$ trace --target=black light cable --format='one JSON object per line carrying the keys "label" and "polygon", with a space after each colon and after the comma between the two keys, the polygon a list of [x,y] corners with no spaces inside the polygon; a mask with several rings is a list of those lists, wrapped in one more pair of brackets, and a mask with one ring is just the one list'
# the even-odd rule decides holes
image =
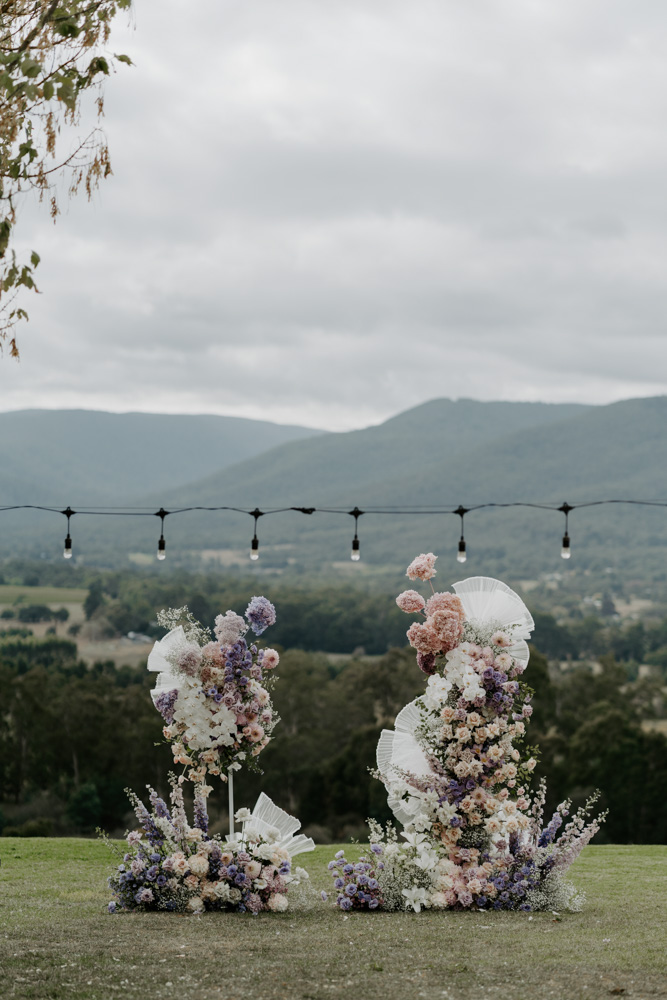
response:
{"label": "black light cable", "polygon": [[[259,543],[257,533],[258,520],[262,516],[293,511],[309,516],[317,512],[355,517],[355,529],[351,552],[352,561],[360,561],[360,544],[358,534],[358,518],[365,514],[404,516],[412,516],[455,514],[461,518],[461,536],[458,544],[457,561],[463,564],[467,558],[464,530],[464,518],[467,513],[483,509],[521,507],[560,512],[565,516],[565,529],[562,541],[561,556],[565,559],[571,558],[571,548],[568,517],[576,506],[565,502],[560,505],[520,501],[480,503],[467,508],[460,505],[456,508],[440,506],[384,506],[361,510],[356,506],[351,510],[347,507],[330,507],[322,508],[295,506],[261,510],[257,507],[253,510],[231,506],[190,506],[166,511],[162,506],[158,512],[147,508],[120,507],[116,508],[79,508],[76,512],[69,506],[63,510],[58,507],[32,504],[21,504],[0,506],[0,513],[18,510],[37,510],[60,514],[67,518],[67,531],[63,552],[64,558],[71,559],[73,554],[70,519],[74,515],[135,517],[158,516],[161,520],[161,532],[158,544],[157,558],[162,561],[166,554],[166,545],[164,537],[164,520],[167,516],[195,511],[215,512],[232,511],[249,515],[254,518],[254,533],[251,544],[250,557],[255,562],[259,557]],[[644,500],[618,498],[586,501],[577,504],[576,509],[614,504],[667,508],[667,499]]]}

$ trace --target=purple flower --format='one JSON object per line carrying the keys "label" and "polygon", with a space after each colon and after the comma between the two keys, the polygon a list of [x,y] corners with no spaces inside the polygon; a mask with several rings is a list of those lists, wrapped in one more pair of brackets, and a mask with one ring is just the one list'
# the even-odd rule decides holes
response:
{"label": "purple flower", "polygon": [[376,899],[372,899],[369,904],[369,909],[374,909],[378,907],[380,902]]}
{"label": "purple flower", "polygon": [[343,879],[339,877],[334,880],[334,887],[337,889],[341,889],[343,888],[345,884]]}
{"label": "purple flower", "polygon": [[328,897],[328,895],[326,891],[322,890],[320,894],[322,899],[325,901],[327,901]]}
{"label": "purple flower", "polygon": [[377,844],[371,844],[370,849],[374,854],[378,854],[378,855],[383,853],[383,850],[381,846]]}
{"label": "purple flower", "polygon": [[274,624],[276,620],[276,613],[274,605],[264,597],[254,596],[247,607],[245,614],[255,635],[261,635],[267,627]]}
{"label": "purple flower", "polygon": [[417,665],[421,671],[428,675],[433,675],[436,671],[436,661],[435,654],[418,652],[417,655]]}
{"label": "purple flower", "polygon": [[343,896],[339,901],[338,905],[339,905],[340,909],[345,910],[349,910],[352,906],[352,900]]}
{"label": "purple flower", "polygon": [[115,913],[117,909],[117,905],[115,901],[110,901],[107,908],[109,913],[111,914]]}
{"label": "purple flower", "polygon": [[369,889],[374,890],[379,888],[379,884],[377,880],[373,878],[369,880],[368,885]]}
{"label": "purple flower", "polygon": [[174,689],[169,691],[159,693],[155,699],[155,706],[162,716],[168,725],[173,721],[175,704],[178,697],[178,690]]}
{"label": "purple flower", "polygon": [[353,883],[349,883],[345,888],[345,893],[349,896],[354,896],[357,891],[357,887]]}

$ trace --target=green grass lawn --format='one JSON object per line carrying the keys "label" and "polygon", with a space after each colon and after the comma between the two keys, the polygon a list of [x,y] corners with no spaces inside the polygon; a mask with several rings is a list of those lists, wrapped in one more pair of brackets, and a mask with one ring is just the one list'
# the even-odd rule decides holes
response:
{"label": "green grass lawn", "polygon": [[28,605],[44,604],[48,605],[59,603],[63,604],[82,603],[85,599],[88,593],[86,589],[45,586],[27,587],[29,586],[0,585],[0,605],[11,606],[18,602]]}
{"label": "green grass lawn", "polygon": [[[666,846],[589,846],[573,870],[574,881],[588,894],[588,905],[580,914],[468,913],[445,912],[343,914],[322,903],[309,912],[250,915],[229,913],[194,916],[106,913],[109,854],[101,842],[79,839],[0,839],[0,844],[0,996],[4,1000],[117,997],[258,1000],[287,997],[308,1000],[336,997],[408,1000],[415,998],[499,998],[503,1000],[667,996]],[[338,848],[333,845],[299,857],[317,889],[331,885],[326,863]],[[360,849],[348,849],[354,860]]]}

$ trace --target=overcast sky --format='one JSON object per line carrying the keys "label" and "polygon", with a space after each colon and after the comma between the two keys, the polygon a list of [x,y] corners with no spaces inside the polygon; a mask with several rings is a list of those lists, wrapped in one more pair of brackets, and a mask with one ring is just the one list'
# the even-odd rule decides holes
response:
{"label": "overcast sky", "polygon": [[42,254],[39,297],[27,301],[32,321],[21,329],[21,363],[0,359],[0,410],[42,407],[232,414],[339,430],[365,426],[433,397],[596,402],[667,393],[667,4],[662,0],[214,0],[135,0],[134,24],[117,29],[112,49],[129,52],[136,65],[119,71],[108,83],[106,125],[114,171],[90,205],[80,200],[52,227],[44,210],[23,213],[23,237]]}

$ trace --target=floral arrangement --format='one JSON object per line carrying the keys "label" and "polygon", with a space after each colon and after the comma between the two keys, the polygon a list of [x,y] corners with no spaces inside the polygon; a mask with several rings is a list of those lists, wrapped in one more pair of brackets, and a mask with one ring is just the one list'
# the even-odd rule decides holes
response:
{"label": "floral arrangement", "polygon": [[[358,863],[352,864],[345,859],[344,850],[336,853],[334,860],[328,862],[328,869],[332,873],[336,894],[336,904],[341,910],[360,909],[376,909],[382,905],[384,901],[374,866],[366,857],[361,857]],[[381,848],[377,845],[371,845],[371,853],[381,853]],[[326,901],[329,896],[324,890],[321,897]],[[379,869],[384,868],[383,864],[380,860]]]}
{"label": "floral arrangement", "polygon": [[[532,712],[530,689],[520,680],[529,656],[526,640],[534,623],[518,596],[498,581],[479,577],[455,585],[456,594],[432,591],[427,599],[413,589],[401,593],[396,602],[403,611],[422,616],[407,631],[408,640],[417,653],[417,664],[428,677],[425,694],[398,714],[395,732],[383,732],[378,749],[378,769],[375,774],[387,787],[390,805],[404,828],[401,842],[390,825],[384,830],[370,821],[371,850],[377,858],[378,906],[388,909],[431,907],[457,909],[580,909],[584,899],[563,875],[599,829],[604,816],[589,819],[596,795],[558,832],[569,812],[569,801],[561,804],[549,823],[544,827],[545,783],[531,796],[528,787],[537,759],[524,744],[527,722]],[[430,582],[436,573],[434,554],[419,555],[406,570],[409,579]],[[341,893],[335,905],[348,908]]]}
{"label": "floral arrangement", "polygon": [[[280,830],[263,825],[262,831],[253,827],[253,819],[248,809],[239,810],[235,818],[243,824],[243,832],[238,839],[223,841],[218,837],[209,837],[206,798],[211,789],[207,786],[198,786],[195,792],[194,825],[188,825],[181,784],[184,779],[170,774],[171,792],[169,805],[149,787],[151,810],[134,793],[128,790],[141,829],[127,833],[127,850],[108,881],[114,897],[107,906],[110,913],[126,910],[189,912],[194,913],[206,910],[232,910],[256,914],[261,911],[284,912],[288,907],[288,892],[308,881],[308,873],[300,867],[293,871],[289,850],[280,843]],[[107,840],[111,849],[120,856],[118,848]]]}
{"label": "floral arrangement", "polygon": [[161,671],[151,697],[165,722],[163,734],[171,744],[175,762],[188,768],[187,776],[196,784],[204,783],[208,774],[227,780],[227,772],[237,770],[246,762],[251,765],[268,743],[278,719],[273,709],[270,696],[271,678],[266,676],[279,664],[279,654],[272,648],[261,649],[246,640],[248,629],[258,636],[276,621],[275,607],[264,597],[253,597],[245,611],[245,619],[231,610],[215,619],[214,640],[210,632],[194,619],[186,607],[159,612],[158,623],[170,630],[154,647],[148,659],[148,670]]}

